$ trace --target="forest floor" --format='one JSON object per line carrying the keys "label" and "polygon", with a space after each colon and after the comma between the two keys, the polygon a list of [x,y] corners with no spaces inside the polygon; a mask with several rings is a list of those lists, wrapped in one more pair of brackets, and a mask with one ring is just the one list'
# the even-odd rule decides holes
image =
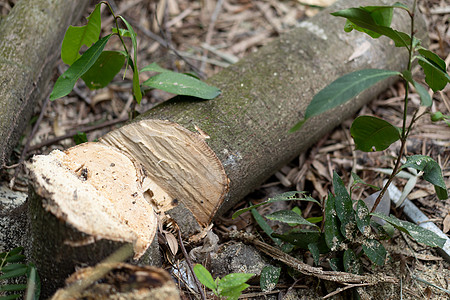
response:
{"label": "forest floor", "polygon": [[[314,15],[323,7],[332,4],[333,0],[278,1],[274,0],[170,0],[148,1],[143,0],[121,1],[110,1],[116,13],[124,16],[130,21],[138,35],[139,65],[144,66],[152,62],[158,62],[161,66],[181,72],[195,72],[205,79],[269,42],[281,34],[294,28],[303,20]],[[219,233],[234,229],[256,232],[259,228],[249,213],[235,220],[230,219],[231,214],[251,201],[255,203],[282,192],[294,190],[307,191],[316,199],[323,199],[331,188],[332,171],[335,170],[348,180],[352,171],[365,181],[379,187],[387,176],[379,172],[379,168],[392,168],[399,145],[395,144],[383,152],[365,153],[355,150],[349,131],[352,120],[347,120],[308,151],[287,165],[235,207],[230,213],[217,220],[214,227]],[[139,106],[134,106],[131,90],[131,72],[127,72],[124,82],[119,78],[106,88],[90,92],[82,83],[78,83],[74,91],[68,96],[53,102],[47,102],[39,127],[31,142],[27,155],[47,153],[56,148],[64,149],[74,145],[73,135],[78,131],[86,133],[89,141],[95,140],[128,118],[129,111],[134,108],[140,113],[173,96],[165,92],[154,90],[147,93]],[[450,294],[434,286],[450,291],[450,264],[441,258],[435,250],[418,244],[400,233],[388,243],[393,262],[383,270],[386,274],[402,277],[402,286],[389,287],[384,295],[379,286],[361,291],[362,297],[366,291],[374,299],[376,294],[383,299],[400,299],[400,294],[406,299],[439,299],[450,298]],[[450,127],[443,122],[434,123],[426,116],[421,118],[411,134],[407,149],[408,154],[422,154],[431,156],[439,163],[448,187],[450,184]],[[430,49],[450,64],[450,5],[444,0],[421,1],[417,5],[427,22],[430,39]],[[450,202],[437,200],[432,185],[420,179],[408,197],[445,233],[450,233]],[[358,113],[378,116],[397,126],[401,126],[404,88],[399,82],[380,95]],[[276,289],[275,298],[285,295],[291,285],[290,293],[296,293],[298,298],[310,299],[314,296],[323,296],[332,291],[323,284],[305,276],[293,279],[286,274]],[[434,95],[434,104],[431,110],[450,114],[450,86]],[[12,168],[2,173],[2,181],[9,182],[14,178],[16,189],[27,191],[27,175]],[[321,216],[321,211],[315,207],[301,204],[300,208],[304,217]],[[112,16],[102,7],[102,25],[105,33],[112,25]],[[244,294],[249,298],[266,296],[254,283]],[[374,190],[358,189],[353,193],[354,199],[368,196]],[[5,15],[14,1],[1,1],[0,12]],[[420,102],[418,95],[413,93],[410,97],[412,106],[417,107]],[[407,179],[396,179],[394,184],[401,189],[406,183]],[[187,289],[183,289],[183,299],[195,299]],[[403,219],[402,211],[393,207],[390,212]],[[299,257],[309,262],[312,258],[306,253],[298,253]],[[66,68],[61,61],[54,79]],[[415,78],[424,83],[423,74],[415,73]],[[15,155],[20,156],[23,145],[16,147]],[[108,45],[112,48],[120,46],[117,40]],[[39,106],[36,110],[36,119],[43,108]],[[32,126],[25,135],[25,140],[29,138]],[[366,271],[374,272],[369,266]],[[175,259],[182,258],[180,254]]]}

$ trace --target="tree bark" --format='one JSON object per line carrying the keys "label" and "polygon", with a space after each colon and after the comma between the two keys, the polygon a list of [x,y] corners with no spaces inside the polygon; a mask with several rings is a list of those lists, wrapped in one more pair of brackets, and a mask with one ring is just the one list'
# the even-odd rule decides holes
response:
{"label": "tree bark", "polygon": [[[154,209],[169,219],[174,218],[179,224],[189,216],[196,219],[194,231],[211,222],[212,218],[226,211],[281,167],[310,146],[326,133],[351,116],[362,106],[388,87],[392,80],[381,83],[341,106],[308,121],[300,131],[289,135],[288,130],[301,119],[313,95],[338,77],[352,71],[367,68],[399,70],[406,68],[408,57],[405,50],[396,48],[385,37],[375,41],[361,33],[343,33],[344,20],[330,16],[329,12],[355,5],[354,1],[342,0],[278,39],[208,80],[208,83],[218,86],[223,92],[219,98],[207,102],[188,97],[176,97],[143,114],[131,123],[107,134],[100,141],[105,149],[120,150],[137,168],[127,173],[143,174],[135,193],[152,204]],[[96,211],[66,210],[66,201],[79,201],[81,197],[114,206],[126,199],[131,203],[135,197],[107,197],[113,204],[109,204],[96,192],[103,189],[90,174],[106,170],[112,164],[98,151],[98,160],[74,155],[71,167],[65,166],[63,156],[73,152],[72,148],[63,153],[56,151],[48,156],[37,156],[29,166],[33,180],[32,189],[39,197],[30,197],[32,227],[44,230],[48,218],[37,214],[51,215],[52,222],[58,221],[59,226],[76,229],[82,236],[91,240],[92,252],[98,243],[107,238],[99,227],[96,233],[86,232],[79,223],[65,221],[86,214],[94,214]],[[39,238],[43,233],[38,230],[32,232],[33,249],[41,249],[46,252],[34,251],[33,258],[46,279],[51,280],[52,269],[71,268],[80,263],[93,264],[95,260],[71,257],[65,254],[74,252],[58,245],[71,238],[62,231],[52,230],[63,237],[49,236],[45,241]],[[396,13],[393,26],[401,31],[409,32],[409,19],[406,13]],[[423,20],[417,17],[417,37],[424,38],[426,30]],[[392,4],[393,1],[359,0],[358,5]],[[350,59],[357,49],[368,44],[369,48],[357,57]],[[82,196],[79,192],[87,187],[93,191]],[[55,261],[54,257],[64,257],[64,261]],[[126,243],[135,243],[134,239],[127,239]],[[96,143],[86,144],[87,149]],[[71,182],[70,187],[64,180]],[[60,167],[62,172],[55,172]],[[78,197],[67,197],[74,194]]]}
{"label": "tree bark", "polygon": [[49,90],[49,83],[54,69],[54,65],[59,56],[61,42],[68,26],[76,22],[80,17],[89,1],[85,0],[70,1],[66,0],[51,1],[47,0],[22,0],[17,2],[7,17],[0,22],[0,140],[0,170],[4,166],[27,124],[37,104],[47,97]]}

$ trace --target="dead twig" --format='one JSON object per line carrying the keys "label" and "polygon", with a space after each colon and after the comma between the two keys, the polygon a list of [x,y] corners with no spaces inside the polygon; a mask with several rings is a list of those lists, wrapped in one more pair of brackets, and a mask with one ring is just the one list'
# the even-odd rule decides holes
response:
{"label": "dead twig", "polygon": [[115,125],[119,123],[125,122],[130,119],[128,117],[124,117],[122,118],[114,119],[109,121],[105,121],[104,123],[99,124],[81,128],[75,131],[72,131],[66,134],[45,141],[39,144],[33,146],[28,149],[28,152],[31,152],[40,149],[40,148],[54,144],[62,140],[73,137],[78,132],[88,132],[100,129],[106,127]]}
{"label": "dead twig", "polygon": [[236,231],[229,232],[229,237],[243,241],[243,242],[252,244],[259,250],[275,259],[276,259],[291,267],[305,275],[312,276],[325,280],[336,282],[343,284],[355,284],[374,285],[380,283],[398,283],[398,279],[381,273],[377,274],[373,274],[361,275],[343,272],[333,271],[326,271],[320,268],[310,266],[278,249],[259,240],[253,235]]}
{"label": "dead twig", "polygon": [[193,267],[192,261],[189,256],[184,246],[181,235],[181,231],[177,224],[176,225],[177,229],[178,237],[179,244],[186,261],[190,271],[193,277],[201,296],[202,300],[206,300],[206,296],[200,283],[194,272]]}

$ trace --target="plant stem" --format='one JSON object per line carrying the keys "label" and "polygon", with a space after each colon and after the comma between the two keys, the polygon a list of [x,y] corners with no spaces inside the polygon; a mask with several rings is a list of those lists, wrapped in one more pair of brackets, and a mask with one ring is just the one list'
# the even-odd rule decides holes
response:
{"label": "plant stem", "polygon": [[[120,33],[120,30],[117,19],[119,18],[119,17],[115,15],[113,10],[109,3],[107,1],[103,1],[100,3],[106,4],[109,9],[114,19],[114,21],[116,25],[117,30],[117,34],[121,42],[128,57],[130,56],[127,48],[125,43],[124,42],[123,38]],[[127,59],[127,63],[128,65],[128,61]]]}
{"label": "plant stem", "polygon": [[[394,168],[386,183],[377,198],[371,210],[372,214],[376,209],[387,190],[392,181],[399,171],[400,167],[401,161],[402,156],[405,151],[406,147],[406,141],[409,134],[411,128],[416,119],[415,118],[417,110],[412,119],[407,129],[406,127],[407,115],[408,102],[409,90],[409,85],[408,80],[404,79],[405,90],[404,105],[403,117],[401,137],[400,136],[401,144],[400,149],[398,155]],[[409,54],[407,70],[411,72],[412,68],[412,59],[414,52],[414,19],[416,4],[417,0],[414,0],[412,9],[409,13],[411,20],[411,26],[410,45],[408,53]]]}

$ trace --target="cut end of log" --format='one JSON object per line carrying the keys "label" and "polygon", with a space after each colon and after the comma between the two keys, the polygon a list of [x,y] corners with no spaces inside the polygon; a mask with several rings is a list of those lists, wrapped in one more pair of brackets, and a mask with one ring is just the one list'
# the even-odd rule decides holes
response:
{"label": "cut end of log", "polygon": [[62,221],[88,236],[85,240],[77,241],[66,241],[68,245],[78,246],[85,245],[101,239],[106,239],[121,242],[133,243],[135,255],[136,260],[142,256],[150,245],[156,232],[157,220],[153,207],[146,200],[141,186],[144,179],[137,164],[124,153],[111,147],[98,143],[85,143],[63,151],[56,150],[47,155],[35,156],[27,166],[33,179],[33,186],[37,194],[42,197],[44,208]]}
{"label": "cut end of log", "polygon": [[166,211],[181,202],[190,210],[199,223],[204,226],[208,224],[221,204],[228,190],[228,178],[221,162],[205,141],[206,134],[198,128],[199,134],[193,132],[173,122],[152,119],[131,123],[109,133],[99,140],[100,142],[120,149],[142,165],[147,178],[144,184],[144,188],[151,197],[151,201],[158,211]]}

